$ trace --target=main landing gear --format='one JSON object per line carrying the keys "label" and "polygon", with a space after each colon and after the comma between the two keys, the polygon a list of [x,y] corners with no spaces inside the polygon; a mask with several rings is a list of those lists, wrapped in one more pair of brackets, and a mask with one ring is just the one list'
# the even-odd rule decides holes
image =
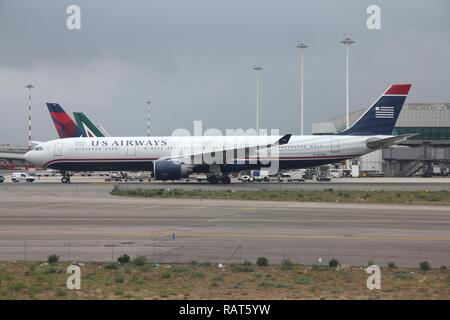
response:
{"label": "main landing gear", "polygon": [[217,184],[220,182],[223,184],[228,184],[231,182],[231,178],[227,175],[222,173],[220,166],[216,164],[217,165],[211,165],[209,168],[209,172],[207,175],[207,181],[211,183],[212,184]]}
{"label": "main landing gear", "polygon": [[206,180],[212,184],[217,184],[220,182],[223,184],[228,184],[231,182],[231,178],[229,176],[225,175],[218,176],[216,175],[208,175]]}
{"label": "main landing gear", "polygon": [[231,180],[231,178],[229,176],[225,175],[221,177],[221,180],[223,184],[230,184]]}
{"label": "main landing gear", "polygon": [[62,174],[61,182],[65,184],[68,183],[70,183],[71,182],[70,177],[70,175],[64,172]]}

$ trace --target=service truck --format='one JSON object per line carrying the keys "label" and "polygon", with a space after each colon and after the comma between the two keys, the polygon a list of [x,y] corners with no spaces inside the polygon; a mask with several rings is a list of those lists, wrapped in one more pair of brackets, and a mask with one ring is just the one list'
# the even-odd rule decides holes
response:
{"label": "service truck", "polygon": [[266,182],[270,182],[269,170],[251,170],[250,172],[250,176],[252,179],[252,181],[258,182],[262,182],[262,181]]}

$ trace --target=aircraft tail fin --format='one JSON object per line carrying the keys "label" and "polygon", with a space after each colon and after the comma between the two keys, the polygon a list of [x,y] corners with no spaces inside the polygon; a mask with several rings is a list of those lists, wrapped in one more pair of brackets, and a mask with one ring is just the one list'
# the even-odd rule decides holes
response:
{"label": "aircraft tail fin", "polygon": [[105,137],[109,137],[110,135],[108,131],[99,123],[96,123],[97,128],[100,130]]}
{"label": "aircraft tail fin", "polygon": [[75,123],[63,109],[59,104],[55,103],[46,103],[55,127],[58,133],[59,138],[63,138],[78,137],[82,136],[82,134]]}
{"label": "aircraft tail fin", "polygon": [[412,85],[410,84],[392,84],[384,93],[356,122],[345,131],[338,133],[340,135],[391,135],[406,98]]}
{"label": "aircraft tail fin", "polygon": [[104,137],[105,135],[100,128],[83,113],[79,112],[74,112],[73,114],[76,121],[78,127],[84,137]]}

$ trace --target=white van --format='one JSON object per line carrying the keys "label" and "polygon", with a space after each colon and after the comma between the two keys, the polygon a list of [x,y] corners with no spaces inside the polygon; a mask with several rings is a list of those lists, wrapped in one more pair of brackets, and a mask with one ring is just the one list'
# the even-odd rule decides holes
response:
{"label": "white van", "polygon": [[31,176],[27,173],[21,172],[16,172],[12,173],[12,181],[15,182],[34,182],[35,180],[35,178]]}
{"label": "white van", "polygon": [[264,181],[265,182],[270,182],[269,171],[267,170],[251,170],[250,173],[250,177],[254,180],[252,181],[260,182]]}

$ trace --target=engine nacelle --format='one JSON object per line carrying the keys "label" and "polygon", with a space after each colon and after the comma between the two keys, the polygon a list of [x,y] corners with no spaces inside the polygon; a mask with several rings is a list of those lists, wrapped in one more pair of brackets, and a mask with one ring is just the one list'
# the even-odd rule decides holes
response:
{"label": "engine nacelle", "polygon": [[153,162],[153,172],[155,180],[177,180],[188,177],[191,169],[188,165],[174,162],[169,160],[158,160]]}

